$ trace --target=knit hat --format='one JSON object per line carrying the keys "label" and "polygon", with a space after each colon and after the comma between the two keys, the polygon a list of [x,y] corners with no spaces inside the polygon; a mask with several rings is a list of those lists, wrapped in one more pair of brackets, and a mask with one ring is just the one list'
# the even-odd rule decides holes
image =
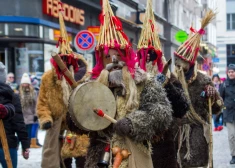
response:
{"label": "knit hat", "polygon": [[108,55],[109,49],[114,49],[118,51],[121,58],[121,60],[125,62],[131,75],[133,76],[134,72],[134,68],[136,60],[136,55],[133,50],[130,44],[127,36],[124,32],[123,29],[122,24],[118,17],[114,16],[112,9],[108,0],[101,0],[102,10],[102,12],[99,17],[100,23],[100,33],[96,48],[95,54],[96,58],[96,64],[92,71],[92,78],[94,79],[98,77],[103,69],[104,69],[103,61],[103,57],[107,55]]}
{"label": "knit hat", "polygon": [[[137,48],[138,48],[138,52],[137,54],[139,63],[141,68],[146,71],[146,61],[148,53],[150,56],[150,61],[152,61],[154,66],[156,63],[158,67],[158,71],[162,72],[163,68],[162,53],[160,40],[158,35],[156,21],[155,23],[155,18],[154,13],[152,7],[152,0],[148,0],[145,14],[145,18],[143,24],[143,26],[139,40]],[[152,58],[151,59],[151,54],[150,53],[155,56]],[[142,60],[141,62],[139,61]]]}
{"label": "knit hat", "polygon": [[229,70],[234,70],[235,72],[235,64],[229,64],[228,69]]}
{"label": "knit hat", "polygon": [[190,63],[190,66],[194,66],[196,59],[197,58],[200,47],[200,42],[201,38],[205,33],[205,28],[215,17],[216,13],[215,13],[211,10],[209,10],[204,17],[201,22],[201,27],[199,31],[194,30],[194,34],[190,34],[192,35],[180,46],[176,52],[174,52],[174,55],[187,62]]}
{"label": "knit hat", "polygon": [[29,75],[26,73],[24,73],[21,79],[21,84],[31,84],[31,81]]}
{"label": "knit hat", "polygon": [[6,72],[4,64],[1,62],[0,63],[0,82],[1,82],[5,83],[6,81]]}

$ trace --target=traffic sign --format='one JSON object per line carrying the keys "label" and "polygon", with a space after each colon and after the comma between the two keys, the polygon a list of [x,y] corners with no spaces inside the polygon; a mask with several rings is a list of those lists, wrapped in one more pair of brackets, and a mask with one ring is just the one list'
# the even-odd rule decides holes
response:
{"label": "traffic sign", "polygon": [[202,68],[204,71],[208,71],[210,69],[209,65],[205,64],[204,63]]}
{"label": "traffic sign", "polygon": [[177,41],[182,43],[187,40],[188,36],[188,34],[184,31],[179,31],[175,34],[175,38]]}
{"label": "traffic sign", "polygon": [[216,58],[212,58],[212,61],[215,63],[217,63],[221,60],[219,58],[215,57]]}
{"label": "traffic sign", "polygon": [[78,52],[83,53],[89,53],[93,51],[94,51],[94,50],[96,43],[95,37],[93,33],[89,31],[85,30],[83,30],[79,32],[78,33],[75,37],[74,41],[75,47],[76,48]]}

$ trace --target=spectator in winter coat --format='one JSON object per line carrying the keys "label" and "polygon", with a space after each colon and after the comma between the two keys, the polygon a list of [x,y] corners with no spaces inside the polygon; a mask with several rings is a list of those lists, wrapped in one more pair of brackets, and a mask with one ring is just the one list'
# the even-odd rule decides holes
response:
{"label": "spectator in winter coat", "polygon": [[31,143],[30,147],[33,148],[39,148],[41,147],[36,144],[36,132],[32,130],[34,124],[37,123],[38,118],[36,114],[36,110],[37,94],[32,85],[31,86],[31,81],[28,74],[26,73],[24,73],[21,80],[20,91],[20,97],[22,108],[24,118],[24,122],[25,122],[29,137],[30,139],[31,137]]}
{"label": "spectator in winter coat", "polygon": [[[214,131],[221,131],[223,128],[223,124],[220,123],[220,119],[224,118],[223,117],[223,113],[222,112],[216,115],[215,114],[213,115],[214,127]],[[221,80],[218,74],[216,74],[212,76],[212,82],[213,82],[215,87],[218,92],[221,84]]]}
{"label": "spectator in winter coat", "polygon": [[232,159],[230,162],[230,164],[235,164],[235,142],[234,144],[235,138],[235,64],[230,64],[228,67],[228,79],[221,85],[220,90],[220,94],[224,101],[224,105],[225,107],[223,112],[224,114],[224,122],[226,123],[228,130],[228,137],[229,141],[230,151],[232,158]]}
{"label": "spectator in winter coat", "polygon": [[7,74],[7,80],[6,78],[7,82],[6,80],[7,83],[11,88],[14,92],[18,94],[19,93],[18,88],[19,90],[19,86],[16,82],[15,84],[15,77],[13,73],[11,72]]}
{"label": "spectator in winter coat", "polygon": [[[13,104],[18,104],[13,102],[15,102],[13,90],[6,83],[5,85],[6,79],[6,75],[5,66],[0,61],[0,117],[3,121],[4,126],[7,138],[8,146],[9,146],[9,150],[13,166],[13,168],[17,168],[17,139],[15,135],[16,130],[18,132],[21,127],[22,126],[18,125],[19,119],[14,117],[19,116],[17,114],[14,116],[15,112],[15,108]],[[1,142],[0,145],[0,162],[3,168],[7,168],[7,167],[2,146]],[[28,146],[23,145],[26,147]]]}

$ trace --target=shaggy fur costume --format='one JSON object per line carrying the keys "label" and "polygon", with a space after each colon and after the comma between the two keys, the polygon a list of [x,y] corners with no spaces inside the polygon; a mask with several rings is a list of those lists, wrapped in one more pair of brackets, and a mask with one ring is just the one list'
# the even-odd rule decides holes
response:
{"label": "shaggy fur costume", "polygon": [[[163,132],[168,129],[172,121],[172,111],[170,103],[166,95],[165,91],[160,84],[153,79],[151,79],[145,83],[144,88],[142,86],[138,87],[138,95],[140,95],[140,108],[131,112],[127,114],[127,110],[125,108],[128,98],[121,96],[116,96],[117,106],[117,118],[120,119],[126,116],[131,122],[132,128],[133,130],[130,137],[133,141],[137,143],[138,149],[142,151],[148,155],[150,155],[150,145],[146,142],[149,141],[156,135]],[[89,136],[93,139],[87,155],[85,168],[97,168],[97,164],[104,150],[105,144],[105,139],[112,140],[112,146],[118,146],[123,149],[127,148],[125,142],[123,139],[124,138],[114,134],[111,126],[102,132],[96,133],[96,136]],[[128,161],[124,160],[120,166],[120,168],[128,168]]]}
{"label": "shaggy fur costume", "polygon": [[42,78],[42,83],[41,83],[39,95],[37,105],[37,114],[39,118],[39,122],[42,129],[43,124],[50,122],[53,124],[53,121],[58,119],[59,117],[64,116],[64,118],[67,112],[67,108],[63,100],[63,90],[61,85],[62,81],[58,80],[57,81],[57,76],[55,74],[54,70],[50,70],[46,72],[45,73]]}
{"label": "shaggy fur costume", "polygon": [[[175,147],[174,140],[174,136],[172,130],[174,124],[172,124],[170,129],[167,130],[163,135],[159,141],[153,141],[152,146],[152,155],[154,168],[178,168],[177,157],[177,151]],[[167,92],[167,96],[171,103],[173,111],[173,117],[180,118],[184,116],[189,109],[189,107],[187,99],[185,95],[181,84],[173,74],[171,72],[171,77],[165,86],[166,92]]]}
{"label": "shaggy fur costume", "polygon": [[167,96],[169,100],[171,103],[173,111],[173,117],[178,118],[182,118],[186,113],[189,109],[188,101],[185,94],[181,84],[178,79],[177,79],[173,73],[171,73],[171,76],[169,81],[164,87],[167,93]]}
{"label": "shaggy fur costume", "polygon": [[[183,142],[182,147],[180,151],[180,156],[182,167],[198,167],[207,166],[208,162],[208,145],[206,140],[204,136],[203,126],[201,124],[199,125],[194,124],[189,122],[190,124],[191,129],[189,133],[190,154],[191,154],[190,160],[183,159],[187,152],[187,149],[186,142]],[[214,86],[210,78],[202,73],[198,72],[196,78],[192,83],[188,84],[188,89],[191,101],[192,104],[196,112],[204,121],[208,122],[209,116],[208,118],[209,112],[208,102],[207,99],[200,96],[203,90],[204,91],[205,90],[205,86],[208,85]],[[222,108],[222,106],[220,106],[216,103],[214,103],[212,107],[212,111],[214,115],[220,112]],[[175,130],[175,135],[177,131],[179,130]],[[218,98],[220,99],[219,95]]]}
{"label": "shaggy fur costume", "polygon": [[140,105],[139,110],[138,110],[127,115],[127,118],[131,120],[132,125],[133,129],[131,136],[131,138],[138,142],[140,142],[146,140],[150,140],[156,135],[160,134],[164,131],[168,129],[172,121],[172,109],[170,103],[168,99],[165,91],[162,87],[160,83],[156,81],[152,78],[146,82],[145,86],[141,94],[140,101]]}

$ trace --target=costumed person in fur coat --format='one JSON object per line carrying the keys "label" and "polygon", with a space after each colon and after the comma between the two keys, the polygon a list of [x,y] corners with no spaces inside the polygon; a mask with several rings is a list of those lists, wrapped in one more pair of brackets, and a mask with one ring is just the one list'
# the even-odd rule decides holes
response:
{"label": "costumed person in fur coat", "polygon": [[[195,32],[187,41],[182,44],[174,54],[175,56],[175,71],[177,76],[181,83],[186,94],[187,98],[190,102],[190,110],[183,119],[178,122],[179,129],[174,130],[176,135],[178,135],[176,144],[178,145],[178,161],[181,167],[203,167],[208,165],[212,166],[212,153],[211,146],[212,148],[211,121],[212,117],[210,113],[209,106],[212,106],[212,113],[215,114],[220,112],[223,104],[222,100],[218,93],[215,89],[210,77],[203,74],[197,71],[196,59],[198,55],[200,40],[201,36],[205,33],[204,29],[209,22],[214,18],[215,14],[214,12],[210,10],[206,14],[202,21],[202,25],[200,30]],[[213,103],[209,104],[210,99]]]}
{"label": "costumed person in fur coat", "polygon": [[[113,165],[114,168],[152,168],[151,149],[150,141],[154,136],[159,134],[168,129],[172,121],[172,111],[170,103],[167,98],[166,94],[160,83],[155,80],[153,76],[150,75],[146,81],[146,74],[139,68],[137,74],[135,74],[134,69],[136,60],[136,56],[132,49],[124,32],[123,32],[120,20],[114,16],[108,0],[103,0],[103,10],[100,18],[101,24],[100,37],[96,49],[96,57],[97,63],[92,72],[92,78],[110,88],[115,98],[116,108],[117,106],[115,118],[118,122],[101,131],[89,132],[91,143],[87,154],[85,168],[107,167]],[[106,158],[106,162],[101,161],[102,154],[106,153],[110,153],[109,146],[113,149],[112,152],[114,160]],[[95,111],[102,114],[102,109],[96,107]],[[128,152],[131,153],[128,157]]]}
{"label": "costumed person in fur coat", "polygon": [[[67,34],[64,23],[62,12],[62,6],[59,13],[60,28],[61,36],[58,41],[59,49],[59,55],[53,53],[53,57],[51,60],[52,65],[52,69],[46,72],[42,77],[38,100],[37,105],[37,113],[41,129],[47,130],[45,139],[43,147],[41,167],[44,168],[56,168],[60,167],[61,159],[61,149],[63,138],[63,132],[67,129],[66,122],[66,114],[68,111],[69,97],[72,89],[71,85],[77,85],[76,80],[79,83],[81,79],[86,73],[86,68],[84,72],[80,72],[81,65],[87,65],[85,59],[80,55],[75,53],[71,50]],[[65,68],[62,71],[59,66],[55,60],[54,55],[61,61]],[[65,167],[71,167],[71,159],[68,159],[64,161]],[[73,80],[70,78],[74,74],[75,82],[76,84],[72,83]],[[70,77],[66,76],[70,73]],[[79,166],[83,167],[83,165],[76,165]],[[82,152],[86,153],[85,150]],[[65,163],[68,161],[69,164]]]}
{"label": "costumed person in fur coat", "polygon": [[[160,40],[157,32],[157,28],[153,11],[152,6],[152,0],[148,0],[145,14],[145,18],[142,30],[139,41],[137,46],[138,50],[137,55],[140,68],[147,72],[154,75],[159,82],[163,85],[167,92],[167,96],[171,103],[173,111],[172,118],[181,118],[185,115],[188,110],[188,103],[181,84],[176,77],[172,73],[168,72],[168,68],[170,64],[171,59],[167,64],[164,57],[162,53]],[[167,131],[165,131],[159,136],[154,137],[152,141],[152,156],[153,164],[154,168],[178,168],[177,157],[177,153],[174,142],[174,138],[172,130],[173,124]],[[164,62],[165,64],[164,70],[163,67]]]}

